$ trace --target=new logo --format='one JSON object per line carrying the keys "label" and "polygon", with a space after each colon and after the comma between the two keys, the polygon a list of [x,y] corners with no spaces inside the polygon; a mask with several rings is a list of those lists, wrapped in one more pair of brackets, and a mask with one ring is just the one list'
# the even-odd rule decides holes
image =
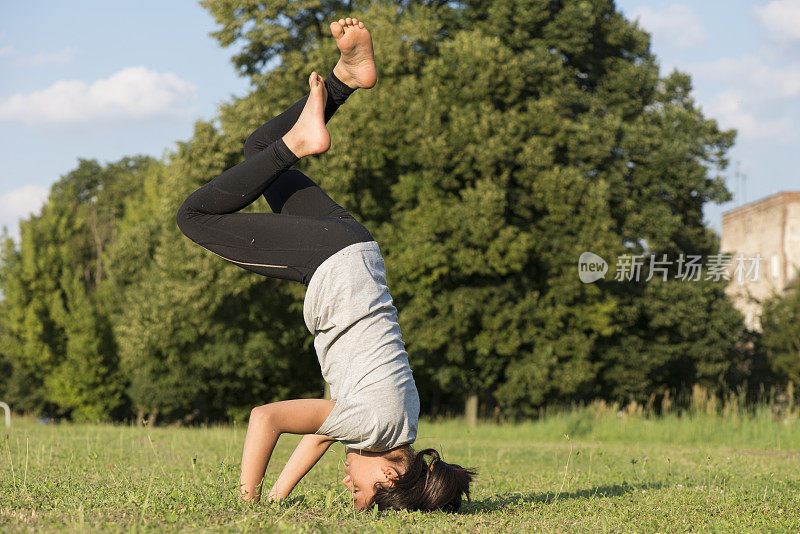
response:
{"label": "new logo", "polygon": [[591,252],[587,251],[580,254],[578,265],[579,278],[584,283],[592,283],[604,277],[608,270],[608,264],[603,258]]}

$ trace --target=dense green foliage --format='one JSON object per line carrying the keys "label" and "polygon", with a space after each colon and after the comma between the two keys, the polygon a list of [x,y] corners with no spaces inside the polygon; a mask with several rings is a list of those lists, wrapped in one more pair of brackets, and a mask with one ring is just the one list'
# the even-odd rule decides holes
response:
{"label": "dense green foliage", "polygon": [[[445,461],[476,467],[480,473],[460,514],[406,512],[355,512],[342,483],[344,448],[336,443],[282,505],[248,505],[236,496],[244,427],[227,425],[195,428],[138,428],[127,425],[39,425],[32,420],[16,420],[0,456],[0,528],[5,532],[120,531],[323,532],[797,532],[800,527],[799,469],[796,454],[800,441],[798,419],[776,422],[770,412],[733,414],[727,418],[700,414],[689,417],[668,416],[652,419],[634,416],[618,417],[615,411],[589,409],[551,416],[524,425],[466,425],[463,421],[421,422],[419,447],[443,448]],[[271,485],[300,437],[286,436],[280,439],[266,474],[266,485]]]}
{"label": "dense green foliage", "polygon": [[[204,0],[221,29],[214,34],[222,46],[236,46],[235,66],[252,80],[252,93],[221,106],[217,122],[198,122],[193,137],[162,161],[134,157],[103,167],[86,161],[56,184],[44,212],[24,224],[19,249],[7,242],[3,254],[0,365],[14,369],[0,391],[20,409],[91,419],[149,415],[175,420],[243,418],[253,405],[292,396],[319,396],[322,386],[309,335],[301,318],[303,286],[259,277],[221,260],[182,237],[174,221],[176,209],[190,192],[242,158],[242,143],[250,131],[304,94],[308,71],[329,72],[338,56],[326,21],[353,14],[368,22],[375,46],[380,79],[374,90],[356,92],[329,125],[334,147],[325,155],[302,161],[299,166],[372,231],[386,256],[389,282],[426,412],[458,411],[467,397],[478,394],[486,414],[496,405],[507,415],[531,415],[547,404],[596,399],[645,401],[653,395],[685,392],[695,383],[720,390],[741,385],[749,364],[741,317],[723,294],[724,281],[671,281],[581,283],[575,266],[583,250],[611,260],[622,254],[714,254],[719,240],[702,222],[702,205],[731,198],[719,175],[736,132],[719,130],[715,120],[704,117],[690,95],[691,79],[678,70],[662,78],[646,33],[620,15],[611,0],[416,2],[347,2]],[[248,209],[267,211],[261,200]]]}
{"label": "dense green foliage", "polygon": [[762,311],[761,322],[763,331],[762,342],[771,368],[777,375],[793,382],[794,385],[800,385],[800,292],[796,288],[784,297],[774,296],[765,303]]}
{"label": "dense green foliage", "polygon": [[113,300],[99,298],[99,289],[109,281],[109,268],[105,257],[114,242],[118,221],[138,194],[143,176],[157,163],[147,157],[125,158],[103,167],[93,161],[80,160],[79,167],[55,183],[41,214],[21,223],[21,244],[17,249],[9,239],[4,242],[2,269],[2,352],[9,360],[12,371],[7,379],[5,395],[17,409],[51,413],[70,412],[78,419],[96,420],[109,418],[122,402],[124,376],[120,372],[109,307]]}

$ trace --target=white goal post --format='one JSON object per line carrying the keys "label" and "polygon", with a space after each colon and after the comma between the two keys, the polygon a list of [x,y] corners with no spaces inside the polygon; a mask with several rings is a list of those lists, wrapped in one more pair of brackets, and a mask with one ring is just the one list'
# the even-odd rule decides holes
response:
{"label": "white goal post", "polygon": [[11,412],[10,408],[8,404],[4,402],[0,402],[0,407],[4,409],[5,413],[5,426],[10,428],[11,424]]}

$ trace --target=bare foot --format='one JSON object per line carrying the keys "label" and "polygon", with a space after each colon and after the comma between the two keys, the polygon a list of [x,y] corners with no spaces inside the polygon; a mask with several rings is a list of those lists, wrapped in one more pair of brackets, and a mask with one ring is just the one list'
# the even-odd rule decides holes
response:
{"label": "bare foot", "polygon": [[287,147],[299,158],[309,155],[325,153],[330,147],[331,143],[330,136],[324,121],[324,108],[327,94],[325,90],[323,78],[313,71],[309,78],[310,92],[306,103],[298,119],[291,129],[282,138]]}
{"label": "bare foot", "polygon": [[371,37],[369,32],[365,27],[364,23],[352,18],[346,18],[330,23],[331,31],[341,52],[341,56],[333,71],[336,77],[353,89],[358,88],[369,89],[377,83],[377,72],[375,64]]}

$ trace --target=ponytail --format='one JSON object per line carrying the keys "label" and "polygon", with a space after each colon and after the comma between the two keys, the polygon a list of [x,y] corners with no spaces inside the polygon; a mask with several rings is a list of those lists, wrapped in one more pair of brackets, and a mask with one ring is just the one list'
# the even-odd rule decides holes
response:
{"label": "ponytail", "polygon": [[[376,483],[373,503],[378,505],[379,510],[396,509],[423,510],[421,511],[438,510],[457,512],[461,505],[463,494],[469,499],[469,486],[476,474],[475,469],[466,469],[459,465],[448,463],[442,460],[440,454],[434,449],[425,449],[415,454],[412,448],[408,447],[407,458],[408,466],[404,473],[389,484]],[[430,456],[430,461],[425,460]]]}

